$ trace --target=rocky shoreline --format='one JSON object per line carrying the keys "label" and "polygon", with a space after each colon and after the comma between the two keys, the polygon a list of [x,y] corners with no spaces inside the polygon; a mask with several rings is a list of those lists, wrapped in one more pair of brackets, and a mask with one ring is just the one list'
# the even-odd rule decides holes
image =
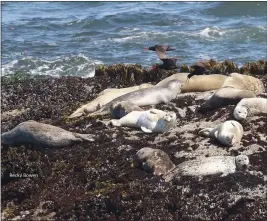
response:
{"label": "rocky shoreline", "polygon": [[[165,220],[267,220],[267,202],[266,197],[267,187],[267,141],[266,137],[267,121],[267,115],[254,117],[247,122],[242,124],[245,132],[240,148],[226,148],[211,140],[198,135],[199,130],[233,118],[234,104],[217,110],[199,114],[196,109],[211,92],[202,93],[198,92],[185,93],[180,95],[170,103],[155,105],[157,109],[173,111],[177,112],[177,127],[172,131],[162,134],[145,134],[140,131],[129,128],[114,128],[105,124],[109,118],[98,117],[75,120],[66,119],[69,115],[81,105],[93,99],[103,90],[109,87],[125,87],[150,82],[154,84],[175,72],[156,69],[152,71],[146,70],[139,66],[126,66],[121,64],[115,66],[98,68],[95,78],[66,77],[54,78],[46,76],[32,77],[26,76],[2,77],[1,100],[2,120],[1,124],[2,133],[8,131],[23,121],[34,120],[58,126],[70,131],[81,133],[96,134],[96,141],[92,143],[85,143],[55,150],[53,156],[47,159],[36,150],[22,146],[17,148],[12,148],[2,145],[2,169],[1,173],[2,189],[2,201],[1,208],[3,220]],[[193,159],[199,156],[231,155],[246,154],[255,170],[253,173],[239,173],[231,174],[226,177],[214,176],[207,176],[200,180],[193,177],[185,177],[174,183],[165,183],[160,178],[147,173],[140,168],[134,166],[133,159],[136,152],[143,147],[159,148],[167,153],[176,165],[189,159]],[[238,70],[244,73],[249,71],[262,81],[267,89],[267,71],[266,60],[263,64],[259,62],[261,66],[257,69],[251,64]],[[219,63],[209,66],[214,73],[225,70],[221,73],[230,74],[237,67],[232,65],[219,67]],[[267,98],[266,93],[260,96]],[[13,110],[12,114],[6,113]]]}

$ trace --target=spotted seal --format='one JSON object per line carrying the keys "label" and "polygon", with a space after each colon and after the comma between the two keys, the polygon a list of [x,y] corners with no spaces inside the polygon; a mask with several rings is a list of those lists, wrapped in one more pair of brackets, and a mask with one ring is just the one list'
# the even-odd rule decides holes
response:
{"label": "spotted seal", "polygon": [[220,143],[226,146],[232,146],[239,143],[241,141],[243,134],[243,129],[242,125],[239,122],[232,120],[228,121],[224,121],[226,122],[220,124],[214,128],[207,128],[203,129],[198,133],[204,136],[208,136],[208,137],[217,139]]}
{"label": "spotted seal", "polygon": [[238,103],[234,110],[234,115],[235,119],[239,120],[243,120],[247,118],[248,117],[254,116],[260,114],[267,114],[267,99],[265,98],[244,98]]}
{"label": "spotted seal", "polygon": [[169,131],[176,123],[176,114],[173,112],[167,112],[156,109],[150,109],[152,110],[142,111],[133,111],[128,114],[120,119],[118,120],[114,119],[110,121],[110,124],[114,126],[125,126],[130,127],[141,128],[141,130],[147,133],[163,133]]}
{"label": "spotted seal", "polygon": [[1,134],[1,142],[8,145],[12,146],[25,145],[29,144],[35,147],[40,149],[49,148],[55,148],[69,146],[76,143],[80,143],[84,141],[88,141],[90,142],[94,141],[93,135],[87,134],[81,134],[67,131],[63,129],[52,125],[41,123],[32,120],[28,120],[30,121],[23,122],[18,125],[14,128],[8,132]]}
{"label": "spotted seal", "polygon": [[163,175],[167,173],[169,171],[174,168],[175,165],[173,163],[169,157],[168,154],[163,151],[159,149],[155,149],[147,147],[141,149],[136,153],[136,157],[135,159],[138,165],[142,165],[142,168],[146,171],[154,174],[155,175]]}
{"label": "spotted seal", "polygon": [[110,110],[111,115],[115,118],[117,118],[119,119],[123,117],[133,111],[143,111],[143,109],[136,105],[135,105],[131,102],[126,101],[122,101],[122,102],[115,103],[111,105]]}
{"label": "spotted seal", "polygon": [[243,171],[247,169],[249,164],[249,158],[245,155],[239,155],[235,157],[233,156],[216,156],[196,159],[194,160],[186,161],[178,165],[168,172],[163,178],[164,178],[166,182],[168,182],[175,179],[178,179],[183,176],[193,176],[200,177],[210,175],[217,175],[226,176],[230,174],[234,173],[238,171]]}
{"label": "spotted seal", "polygon": [[115,99],[103,106],[100,110],[88,115],[89,116],[101,115],[105,115],[110,113],[110,106],[115,103],[119,102],[126,101],[133,103],[133,104],[138,106],[155,105],[161,103],[167,103],[176,98],[177,96],[181,91],[181,87],[183,83],[177,80],[172,80],[167,83],[167,85],[163,86],[155,86],[150,88],[140,89],[136,91],[123,95]]}
{"label": "spotted seal", "polygon": [[190,92],[203,92],[212,90],[216,90],[222,87],[223,84],[225,80],[228,76],[218,74],[204,75],[198,75],[194,76],[188,80],[188,77],[189,73],[178,73],[164,79],[157,84],[158,86],[162,86],[166,84],[168,81],[176,79],[185,82],[181,88],[181,92],[183,93]]}
{"label": "spotted seal", "polygon": [[93,100],[90,102],[84,105],[83,105],[70,115],[69,118],[75,118],[83,116],[96,111],[102,107],[104,105],[116,98],[128,93],[142,89],[152,87],[153,85],[145,83],[140,85],[131,87],[118,89],[114,88],[109,88],[101,92],[98,97]]}
{"label": "spotted seal", "polygon": [[226,79],[225,80],[222,86],[222,88],[229,87],[236,88],[234,89],[247,90],[251,91],[256,95],[258,95],[264,92],[265,92],[265,90],[263,82],[259,79],[256,78],[252,76],[236,73],[231,73],[229,77]]}
{"label": "spotted seal", "polygon": [[246,98],[253,98],[257,96],[252,91],[248,90],[243,90],[230,87],[225,87],[218,90],[207,100],[202,104],[200,106],[198,110],[199,112],[203,112],[215,109],[229,105],[237,104],[241,99]]}

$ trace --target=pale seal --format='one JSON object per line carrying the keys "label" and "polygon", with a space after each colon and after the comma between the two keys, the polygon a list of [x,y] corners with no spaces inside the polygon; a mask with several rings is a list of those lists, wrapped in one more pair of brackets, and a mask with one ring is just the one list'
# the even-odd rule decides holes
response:
{"label": "pale seal", "polygon": [[84,105],[83,105],[70,115],[69,118],[74,118],[83,116],[96,111],[102,107],[104,105],[116,98],[128,93],[142,89],[152,87],[153,85],[147,83],[131,87],[118,89],[114,88],[109,88],[101,92],[98,97],[93,100],[90,102]]}
{"label": "pale seal", "polygon": [[12,146],[25,145],[29,144],[37,148],[42,149],[47,148],[62,147],[69,146],[76,143],[80,143],[84,141],[88,141],[90,142],[94,141],[93,135],[87,134],[81,134],[67,131],[63,129],[52,125],[41,123],[31,120],[29,121],[23,122],[18,125],[10,131],[2,134],[1,137],[1,142],[8,145]]}
{"label": "pale seal", "polygon": [[259,79],[255,78],[256,77],[241,74],[235,73],[231,73],[229,77],[226,79],[225,80],[223,86],[222,84],[222,88],[227,87],[231,87],[242,90],[247,90],[251,91],[256,95],[258,95],[264,92],[265,90],[263,82]]}
{"label": "pale seal", "polygon": [[111,125],[116,126],[125,126],[130,127],[141,128],[141,130],[147,133],[163,133],[169,131],[176,123],[176,114],[173,112],[167,112],[155,109],[150,109],[152,110],[142,111],[133,111],[128,114],[120,119],[118,120],[114,119],[110,121]]}
{"label": "pale seal", "polygon": [[248,117],[254,116],[260,114],[267,114],[267,99],[265,98],[244,98],[238,103],[234,110],[234,115],[235,119],[239,120],[243,120],[247,118]]}
{"label": "pale seal", "polygon": [[184,162],[178,165],[173,169],[168,172],[163,178],[164,178],[166,182],[168,182],[174,179],[178,179],[183,176],[193,176],[200,177],[210,175],[217,175],[226,176],[230,174],[234,173],[238,171],[243,171],[247,169],[249,164],[249,158],[245,155],[239,155],[235,157],[233,156],[216,156],[203,158],[187,161]]}
{"label": "pale seal", "polygon": [[111,105],[118,102],[127,101],[133,103],[133,104],[138,106],[155,105],[161,103],[167,103],[176,98],[179,93],[181,92],[181,88],[182,84],[181,82],[177,80],[173,80],[173,81],[168,82],[166,86],[155,86],[150,88],[140,89],[136,91],[123,95],[113,100],[105,105],[99,110],[94,113],[88,115],[88,116],[103,115],[109,114]]}
{"label": "pale seal", "polygon": [[226,88],[222,88],[217,91],[206,101],[200,106],[199,111],[202,112],[219,108],[224,106],[236,104],[242,99],[245,98],[253,98],[257,96],[251,91],[249,90],[243,90],[230,87],[224,87]]}
{"label": "pale seal", "polygon": [[143,84],[135,86],[124,88],[108,88],[102,91],[98,94],[98,96],[103,95],[110,92],[119,91],[131,92],[137,90],[144,88],[148,88],[153,86],[152,84],[148,83],[143,83]]}
{"label": "pale seal", "polygon": [[220,124],[214,128],[207,128],[203,129],[198,133],[204,136],[208,136],[208,137],[217,139],[220,143],[226,146],[232,146],[239,143],[241,140],[243,136],[243,129],[242,125],[239,122],[232,120],[228,121],[224,121],[226,122]]}
{"label": "pale seal", "polygon": [[147,147],[141,149],[136,153],[136,157],[135,159],[138,165],[140,165],[141,164],[143,169],[148,172],[152,173],[155,175],[163,175],[167,173],[169,171],[174,168],[175,165],[173,163],[169,157],[168,154],[163,151],[159,149],[155,149]]}
{"label": "pale seal", "polygon": [[204,75],[198,75],[194,76],[188,80],[188,77],[189,73],[178,73],[164,79],[157,84],[158,86],[162,86],[166,84],[168,81],[176,79],[186,83],[182,84],[181,91],[182,93],[191,92],[203,92],[212,90],[216,90],[222,87],[227,76],[218,74]]}
{"label": "pale seal", "polygon": [[119,119],[123,117],[133,111],[143,111],[143,109],[136,105],[135,105],[131,102],[126,101],[122,101],[122,102],[115,103],[111,105],[110,110],[111,115],[115,118],[117,118]]}

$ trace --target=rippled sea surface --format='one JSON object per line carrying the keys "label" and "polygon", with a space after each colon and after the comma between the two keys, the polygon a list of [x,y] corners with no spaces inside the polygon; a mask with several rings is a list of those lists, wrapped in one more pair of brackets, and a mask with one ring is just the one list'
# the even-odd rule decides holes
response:
{"label": "rippled sea surface", "polygon": [[212,58],[220,61],[230,59],[241,65],[248,61],[253,61],[261,59],[267,59],[267,2],[3,2],[2,7],[2,74],[8,74],[13,73],[17,70],[23,70],[32,74],[67,75],[92,76],[93,64],[103,64],[107,65],[119,63],[138,63],[144,66],[151,67],[153,63],[160,62],[155,53],[150,51],[144,51],[145,47],[152,46],[156,44],[168,44],[177,48],[167,55],[179,56],[179,63],[191,64],[199,60]]}

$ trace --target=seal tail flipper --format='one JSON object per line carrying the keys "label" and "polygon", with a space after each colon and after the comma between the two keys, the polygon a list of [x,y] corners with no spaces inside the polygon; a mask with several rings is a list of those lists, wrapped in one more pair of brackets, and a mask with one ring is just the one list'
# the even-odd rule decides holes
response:
{"label": "seal tail flipper", "polygon": [[152,133],[152,130],[145,127],[141,126],[141,130],[146,133]]}
{"label": "seal tail flipper", "polygon": [[76,111],[73,113],[68,117],[69,119],[73,118],[77,118],[83,116],[84,114],[84,112],[81,112],[77,110],[78,111]]}
{"label": "seal tail flipper", "polygon": [[110,121],[109,124],[113,126],[121,126],[120,121],[121,120],[119,120],[114,119]]}
{"label": "seal tail flipper", "polygon": [[94,137],[93,139],[94,135],[88,134],[83,134],[75,133],[75,137],[82,139],[82,141],[86,141],[91,142],[95,141]]}
{"label": "seal tail flipper", "polygon": [[209,137],[210,133],[213,129],[214,128],[207,128],[203,129],[199,131],[199,135],[200,135],[204,136]]}
{"label": "seal tail flipper", "polygon": [[100,109],[99,110],[94,112],[87,115],[88,117],[93,116],[102,116],[106,115],[110,113],[109,108],[105,107],[104,107]]}

